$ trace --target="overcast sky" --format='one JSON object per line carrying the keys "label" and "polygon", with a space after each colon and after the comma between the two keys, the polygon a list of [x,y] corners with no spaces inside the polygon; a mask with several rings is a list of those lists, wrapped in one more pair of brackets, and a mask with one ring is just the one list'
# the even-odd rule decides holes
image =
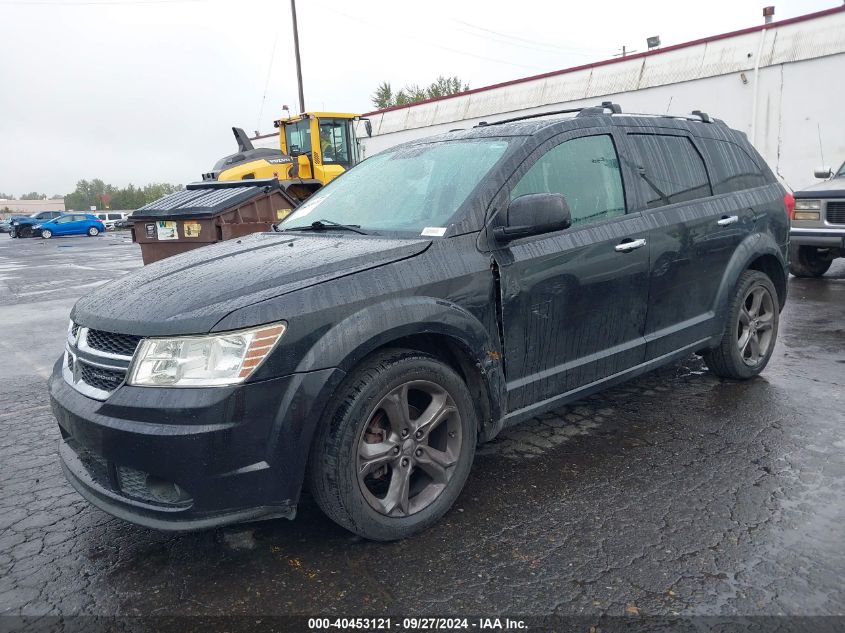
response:
{"label": "overcast sky", "polygon": [[[73,191],[77,180],[99,178],[116,185],[195,181],[220,157],[235,150],[231,125],[269,133],[284,104],[298,110],[289,0],[0,0],[0,191],[18,195],[34,190],[51,195]],[[439,75],[458,75],[473,88],[609,58],[623,46],[643,51],[647,36],[660,35],[664,46],[763,23],[760,10],[767,0],[709,0],[705,2],[606,0],[600,2],[467,0],[404,2],[396,0],[299,0],[297,4],[307,109],[361,112],[373,110],[369,97],[383,79],[398,88],[408,83],[428,84]],[[778,20],[840,5],[840,0],[773,0]]]}

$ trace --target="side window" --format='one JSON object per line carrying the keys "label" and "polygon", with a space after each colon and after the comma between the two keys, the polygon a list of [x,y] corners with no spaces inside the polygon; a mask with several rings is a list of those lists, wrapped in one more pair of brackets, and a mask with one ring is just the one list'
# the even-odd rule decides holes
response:
{"label": "side window", "polygon": [[122,219],[122,218],[121,214],[117,213],[109,213],[108,215],[108,219],[111,220],[118,220]]}
{"label": "side window", "polygon": [[624,192],[618,158],[612,139],[608,134],[573,139],[556,146],[543,155],[523,176],[511,192],[511,199],[524,195],[536,193],[560,193],[564,195],[571,211],[573,225],[598,221],[625,214]]}
{"label": "side window", "polygon": [[647,134],[628,134],[640,157],[640,161],[637,165],[649,209],[702,198],[711,195],[710,185],[703,161],[690,139],[684,136],[678,136]]}
{"label": "side window", "polygon": [[57,219],[56,222],[64,224],[73,221],[74,216],[64,216]]}
{"label": "side window", "polygon": [[311,152],[310,121],[307,119],[285,126],[286,142],[289,154],[292,150],[296,150],[300,153],[306,153]]}
{"label": "side window", "polygon": [[754,161],[741,147],[729,142],[711,139],[699,139],[711,167],[711,178],[714,194],[721,194],[739,191],[765,185],[767,180],[765,175]]}

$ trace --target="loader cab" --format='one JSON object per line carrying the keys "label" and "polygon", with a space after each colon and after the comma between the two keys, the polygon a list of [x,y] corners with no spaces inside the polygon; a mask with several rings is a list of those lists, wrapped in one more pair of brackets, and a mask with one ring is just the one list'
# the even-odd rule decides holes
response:
{"label": "loader cab", "polygon": [[315,113],[303,113],[297,116],[277,121],[276,126],[280,128],[280,148],[283,154],[291,156],[298,164],[298,178],[316,180],[326,184],[359,162],[359,152],[353,126],[359,116],[346,113]]}

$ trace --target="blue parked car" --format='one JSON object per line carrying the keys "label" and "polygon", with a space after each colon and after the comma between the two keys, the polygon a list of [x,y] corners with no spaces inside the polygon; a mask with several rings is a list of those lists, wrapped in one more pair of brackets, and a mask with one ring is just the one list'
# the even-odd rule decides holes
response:
{"label": "blue parked car", "polygon": [[81,235],[96,236],[106,230],[104,223],[93,215],[89,214],[75,214],[66,214],[46,222],[33,226],[33,232],[35,236],[39,235],[46,240],[56,236]]}

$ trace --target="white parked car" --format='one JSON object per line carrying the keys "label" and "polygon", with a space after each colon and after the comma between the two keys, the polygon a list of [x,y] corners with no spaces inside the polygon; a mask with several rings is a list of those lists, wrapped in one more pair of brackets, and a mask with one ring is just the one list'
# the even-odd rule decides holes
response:
{"label": "white parked car", "polygon": [[114,230],[116,222],[126,219],[132,213],[127,211],[101,211],[93,213],[95,216],[103,222],[107,230]]}

